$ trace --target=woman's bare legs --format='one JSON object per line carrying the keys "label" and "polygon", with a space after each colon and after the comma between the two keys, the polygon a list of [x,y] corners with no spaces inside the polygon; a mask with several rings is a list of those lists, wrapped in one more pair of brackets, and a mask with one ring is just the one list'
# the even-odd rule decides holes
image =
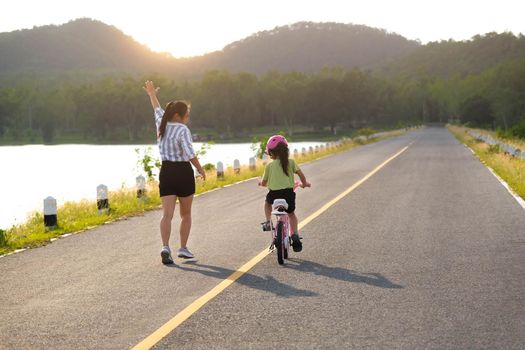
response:
{"label": "woman's bare legs", "polygon": [[191,213],[193,197],[195,196],[191,195],[186,197],[179,197],[180,209],[181,222],[180,227],[180,240],[181,248],[186,248],[187,243],[189,236],[192,222]]}
{"label": "woman's bare legs", "polygon": [[165,196],[161,197],[161,201],[163,210],[163,216],[160,223],[161,238],[162,240],[163,246],[169,246],[169,242],[171,231],[171,225],[174,212],[176,204],[177,197],[174,195]]}

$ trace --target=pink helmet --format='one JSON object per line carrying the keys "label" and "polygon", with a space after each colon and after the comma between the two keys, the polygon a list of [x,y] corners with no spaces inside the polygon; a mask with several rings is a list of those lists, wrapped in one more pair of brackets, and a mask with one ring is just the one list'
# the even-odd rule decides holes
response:
{"label": "pink helmet", "polygon": [[282,142],[287,145],[288,145],[287,141],[285,137],[281,135],[275,135],[270,137],[267,143],[266,148],[267,153],[276,148],[278,144]]}

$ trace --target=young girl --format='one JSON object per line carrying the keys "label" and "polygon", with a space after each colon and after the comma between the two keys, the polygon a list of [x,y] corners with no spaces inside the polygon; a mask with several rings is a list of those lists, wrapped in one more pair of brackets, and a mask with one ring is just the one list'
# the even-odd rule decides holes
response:
{"label": "young girl", "polygon": [[187,243],[191,227],[191,209],[193,197],[195,190],[195,180],[193,170],[190,163],[194,165],[201,176],[205,179],[206,174],[194,152],[190,130],[186,125],[189,121],[189,106],[181,101],[173,101],[168,103],[165,110],[162,109],[156,95],[159,89],[155,87],[152,81],[146,81],[144,88],[149,96],[154,112],[156,125],[158,133],[158,145],[162,161],[159,177],[159,186],[163,212],[163,216],[160,223],[160,229],[163,246],[161,250],[162,264],[173,264],[169,242],[171,231],[171,224],[177,199],[179,199],[181,220],[180,227],[180,247],[177,251],[177,256],[183,258],[194,258],[193,254],[187,249]]}
{"label": "young girl", "polygon": [[260,184],[262,186],[268,186],[269,191],[266,197],[264,208],[266,221],[263,225],[263,230],[267,231],[271,231],[270,222],[273,200],[280,198],[285,199],[288,204],[287,212],[292,230],[292,247],[295,252],[301,252],[302,246],[298,233],[298,220],[295,214],[295,201],[296,195],[294,191],[295,180],[294,179],[294,173],[300,177],[302,187],[310,187],[311,185],[306,179],[306,177],[298,166],[294,159],[289,159],[289,152],[287,140],[282,135],[274,135],[267,141],[266,151],[273,160],[265,168],[263,179]]}

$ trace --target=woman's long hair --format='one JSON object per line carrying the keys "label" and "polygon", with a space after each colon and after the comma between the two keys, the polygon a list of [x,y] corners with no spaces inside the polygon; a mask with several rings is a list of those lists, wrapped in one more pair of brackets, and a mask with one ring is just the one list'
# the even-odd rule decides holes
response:
{"label": "woman's long hair", "polygon": [[273,155],[277,157],[280,161],[283,170],[286,175],[289,176],[288,170],[289,162],[289,149],[285,142],[280,142],[275,148],[269,151],[270,155]]}
{"label": "woman's long hair", "polygon": [[162,118],[160,126],[158,132],[158,139],[160,140],[164,136],[166,127],[169,120],[170,122],[177,113],[181,118],[185,116],[188,110],[188,104],[182,101],[170,101],[166,106],[164,114]]}

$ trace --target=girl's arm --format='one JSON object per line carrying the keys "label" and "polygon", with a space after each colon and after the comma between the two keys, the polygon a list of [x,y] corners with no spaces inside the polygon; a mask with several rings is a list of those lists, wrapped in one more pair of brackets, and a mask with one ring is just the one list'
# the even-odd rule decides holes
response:
{"label": "girl's arm", "polygon": [[305,176],[301,169],[296,172],[300,179],[302,184],[301,186],[304,188],[307,187],[311,187],[311,184],[308,182],[307,181]]}
{"label": "girl's arm", "polygon": [[160,88],[159,87],[155,87],[153,82],[149,80],[145,82],[145,86],[143,88],[146,92],[150,98],[150,101],[154,110],[160,107],[160,104],[158,100],[156,95]]}

